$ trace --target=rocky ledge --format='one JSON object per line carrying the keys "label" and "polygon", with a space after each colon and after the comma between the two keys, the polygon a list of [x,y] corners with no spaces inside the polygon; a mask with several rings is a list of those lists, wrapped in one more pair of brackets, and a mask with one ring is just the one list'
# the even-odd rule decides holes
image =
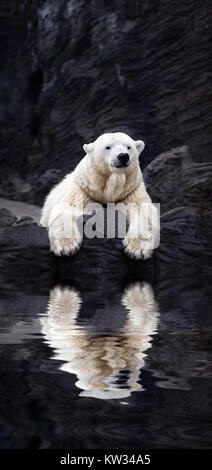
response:
{"label": "rocky ledge", "polygon": [[161,218],[161,243],[154,253],[153,257],[145,261],[131,260],[124,254],[121,239],[98,238],[88,239],[84,238],[81,248],[74,256],[67,256],[58,257],[50,252],[47,230],[39,225],[30,217],[25,217],[9,226],[0,228],[0,249],[1,253],[0,268],[2,278],[4,282],[19,284],[22,273],[30,284],[30,278],[33,283],[38,282],[50,286],[56,283],[80,279],[82,273],[89,269],[89,273],[97,276],[101,273],[112,273],[114,277],[124,280],[129,274],[130,279],[134,278],[152,280],[174,268],[181,265],[183,270],[190,267],[199,271],[206,269],[209,274],[212,264],[212,243],[211,238],[212,218],[201,218],[194,208],[180,207],[164,213]]}

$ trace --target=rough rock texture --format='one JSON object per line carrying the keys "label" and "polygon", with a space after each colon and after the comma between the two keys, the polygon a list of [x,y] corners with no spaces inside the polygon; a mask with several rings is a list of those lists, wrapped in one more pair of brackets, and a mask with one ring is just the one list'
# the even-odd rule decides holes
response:
{"label": "rough rock texture", "polygon": [[0,195],[1,197],[5,197],[9,199],[22,201],[28,203],[33,202],[33,191],[34,189],[31,184],[27,183],[24,179],[17,175],[17,171],[10,173],[9,169],[7,173],[3,179],[2,177],[2,182],[0,188]]}
{"label": "rough rock texture", "polygon": [[13,225],[16,221],[16,216],[13,215],[10,211],[5,208],[0,208],[0,227],[7,227]]}
{"label": "rough rock texture", "polygon": [[188,155],[188,150],[186,146],[183,146],[161,154],[147,166],[143,174],[143,175],[147,190],[151,197],[153,202],[161,204],[161,213],[183,204],[184,197],[183,172],[184,161]]}
{"label": "rough rock texture", "polygon": [[[173,268],[173,264],[182,265],[184,269],[189,268],[210,272],[212,263],[212,243],[211,239],[212,219],[203,219],[192,209],[182,207],[168,212],[161,219],[161,242],[153,257],[146,261],[131,260],[124,254],[122,244],[120,239],[95,238],[91,239],[84,239],[80,251],[73,256],[58,257],[49,252],[49,243],[46,229],[39,226],[30,218],[24,218],[13,226],[0,229],[0,249],[1,253],[0,266],[0,280],[9,287],[11,283],[18,286],[25,278],[30,288],[31,284],[42,284],[49,288],[58,283],[73,282],[73,285],[82,285],[82,272],[87,272],[88,265],[92,286],[96,277],[103,277],[103,282],[106,282],[107,274],[117,280],[118,283],[124,283],[128,278],[131,280],[144,278],[152,282],[157,278],[163,276],[167,277],[168,270]],[[24,272],[24,277],[19,275]]]}
{"label": "rough rock texture", "polygon": [[[212,5],[209,0],[191,1],[136,1],[131,4],[125,0],[114,2],[110,0],[60,0],[26,0],[19,2],[12,0],[2,0],[0,10],[1,41],[0,58],[1,107],[0,116],[1,131],[0,154],[2,192],[3,196],[33,201],[33,192],[31,188],[48,169],[59,169],[64,173],[72,169],[83,155],[82,144],[107,131],[122,130],[137,138],[143,138],[147,144],[142,160],[143,164],[152,160],[160,153],[181,145],[188,145],[194,160],[198,162],[209,161],[212,141],[211,129],[212,103],[211,71],[212,67],[211,45],[212,37]],[[15,177],[17,190],[11,189],[11,183]]]}
{"label": "rough rock texture", "polygon": [[189,149],[185,146],[182,146],[161,154],[147,166],[143,173],[144,178],[147,189],[154,203],[160,203],[161,215],[165,212],[183,205],[193,208],[202,216],[212,215],[212,163],[195,163],[191,161]]}
{"label": "rough rock texture", "polygon": [[62,171],[58,169],[49,169],[40,176],[33,191],[33,199],[34,203],[39,205],[42,204],[45,199],[46,196],[52,188],[54,186],[59,183],[62,179],[63,175],[64,176]]}
{"label": "rough rock texture", "polygon": [[201,163],[203,164],[188,165],[185,170],[184,182],[185,202],[188,205],[195,208],[200,214],[206,216],[211,215],[212,211],[212,163]]}
{"label": "rough rock texture", "polygon": [[212,260],[211,252],[212,244],[211,240],[212,222],[212,218],[202,218],[194,209],[186,207],[182,207],[166,212],[161,219],[161,243],[156,253],[157,258],[164,261],[176,262],[194,264],[200,267],[210,268]]}

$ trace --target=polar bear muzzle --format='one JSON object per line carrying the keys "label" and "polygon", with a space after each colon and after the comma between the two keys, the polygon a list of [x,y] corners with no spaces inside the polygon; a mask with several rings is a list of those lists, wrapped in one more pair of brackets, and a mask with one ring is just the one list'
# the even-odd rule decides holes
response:
{"label": "polar bear muzzle", "polygon": [[127,167],[129,164],[130,158],[128,153],[119,153],[121,154],[117,155],[117,161],[114,166],[117,168],[122,167]]}

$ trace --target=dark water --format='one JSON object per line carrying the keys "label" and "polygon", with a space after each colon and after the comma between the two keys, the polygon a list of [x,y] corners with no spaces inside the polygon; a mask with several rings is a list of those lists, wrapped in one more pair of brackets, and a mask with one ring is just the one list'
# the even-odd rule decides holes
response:
{"label": "dark water", "polygon": [[48,286],[36,279],[24,277],[24,272],[20,274],[19,288],[3,282],[1,292],[0,312],[1,392],[0,396],[1,448],[136,448],[210,448],[212,444],[212,319],[211,311],[212,297],[211,279],[209,275],[191,268],[186,273],[183,267],[172,266],[168,273],[154,275],[152,279],[136,279],[127,277],[120,282],[114,274],[109,272],[93,277],[87,272],[81,274],[80,282],[61,283]]}

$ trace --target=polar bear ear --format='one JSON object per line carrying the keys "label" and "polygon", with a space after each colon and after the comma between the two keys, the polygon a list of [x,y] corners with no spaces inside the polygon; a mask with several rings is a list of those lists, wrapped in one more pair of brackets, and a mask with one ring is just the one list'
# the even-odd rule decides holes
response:
{"label": "polar bear ear", "polygon": [[90,144],[85,144],[84,143],[83,148],[86,153],[91,153],[94,149],[94,144],[92,143],[88,143]]}
{"label": "polar bear ear", "polygon": [[140,154],[143,150],[145,146],[145,144],[142,140],[139,140],[135,141],[135,144],[137,149],[139,153]]}

